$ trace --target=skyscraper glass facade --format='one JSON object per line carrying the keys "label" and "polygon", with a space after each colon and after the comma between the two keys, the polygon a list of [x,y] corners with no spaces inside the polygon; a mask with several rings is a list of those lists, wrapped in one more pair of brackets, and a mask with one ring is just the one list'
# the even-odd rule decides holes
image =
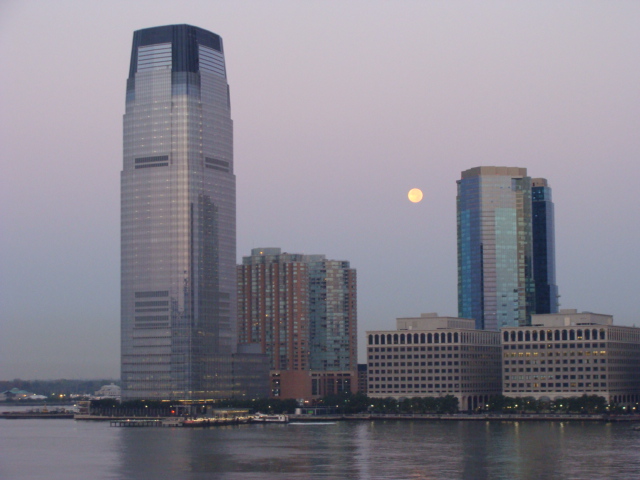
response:
{"label": "skyscraper glass facade", "polygon": [[478,167],[462,172],[462,178],[458,182],[457,206],[458,272],[458,308],[460,317],[475,319],[477,329],[497,330],[506,326],[528,325],[535,306],[532,257],[531,183],[525,169],[505,167]]}
{"label": "skyscraper glass facade", "polygon": [[546,179],[536,177],[532,182],[532,223],[533,245],[533,265],[535,288],[535,309],[537,314],[558,313],[558,288],[556,284],[555,259],[554,207],[551,189],[548,185]]}
{"label": "skyscraper glass facade", "polygon": [[309,263],[309,320],[310,342],[310,366],[312,370],[333,371],[357,370],[357,355],[356,351],[357,337],[356,271],[350,268],[349,262],[343,261],[323,260]]}
{"label": "skyscraper glass facade", "polygon": [[235,248],[235,180],[233,165],[232,122],[222,39],[216,34],[189,25],[173,25],[139,30],[134,33],[124,115],[124,146],[121,185],[121,368],[124,398],[165,399],[218,398],[229,396],[231,385],[231,361],[237,345]]}

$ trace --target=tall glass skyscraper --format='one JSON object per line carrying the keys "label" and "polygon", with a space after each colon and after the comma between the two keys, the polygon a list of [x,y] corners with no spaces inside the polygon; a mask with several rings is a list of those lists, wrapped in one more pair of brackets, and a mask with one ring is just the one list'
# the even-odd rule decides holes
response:
{"label": "tall glass skyscraper", "polygon": [[533,260],[535,291],[535,309],[537,314],[558,313],[558,288],[556,284],[555,263],[554,205],[552,201],[551,189],[544,178],[533,178],[532,183],[532,223],[533,245]]}
{"label": "tall glass skyscraper", "polygon": [[188,25],[172,25],[139,30],[134,33],[124,115],[124,149],[121,179],[121,370],[124,399],[204,399],[230,397],[233,354],[237,345],[236,314],[236,243],[235,184],[229,92],[222,39],[216,34]]}
{"label": "tall glass skyscraper", "polygon": [[503,327],[530,324],[530,317],[534,310],[534,297],[531,200],[531,179],[524,168],[498,167],[477,167],[462,172],[461,179],[457,181],[458,186],[457,203],[458,301],[459,317],[475,319],[477,329],[497,330]]}

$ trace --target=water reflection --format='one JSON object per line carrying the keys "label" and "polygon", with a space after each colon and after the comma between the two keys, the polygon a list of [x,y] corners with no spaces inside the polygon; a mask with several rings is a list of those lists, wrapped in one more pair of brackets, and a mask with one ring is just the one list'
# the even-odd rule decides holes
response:
{"label": "water reflection", "polygon": [[203,429],[171,428],[112,428],[104,423],[75,422],[70,420],[4,420],[0,425],[0,478],[78,478],[79,473],[93,479],[150,479],[177,478],[189,480],[204,479],[335,479],[538,479],[542,478],[575,479],[597,478],[618,479],[640,478],[640,434],[625,424],[538,422],[409,422],[395,421],[345,422],[328,425],[255,425]]}
{"label": "water reflection", "polygon": [[[639,465],[635,451],[631,463],[618,461],[619,452],[612,440],[612,426],[597,424],[453,422],[417,422],[378,421],[363,423],[340,423],[332,425],[263,425],[194,430],[178,429],[121,429],[121,478],[155,478],[169,473],[182,474],[183,478],[265,478],[442,479],[458,478],[491,479],[585,478],[595,475],[602,478],[627,478]],[[628,433],[618,427],[619,434]]]}

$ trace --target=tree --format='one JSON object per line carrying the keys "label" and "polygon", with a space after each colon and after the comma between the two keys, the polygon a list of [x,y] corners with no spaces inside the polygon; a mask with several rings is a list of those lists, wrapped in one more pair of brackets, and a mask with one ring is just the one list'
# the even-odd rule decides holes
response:
{"label": "tree", "polygon": [[451,414],[458,412],[459,402],[457,398],[452,395],[448,395],[438,399],[440,404],[438,409],[438,413],[442,413]]}
{"label": "tree", "polygon": [[488,410],[492,412],[506,413],[510,411],[514,408],[515,402],[513,398],[502,395],[497,395],[490,397]]}

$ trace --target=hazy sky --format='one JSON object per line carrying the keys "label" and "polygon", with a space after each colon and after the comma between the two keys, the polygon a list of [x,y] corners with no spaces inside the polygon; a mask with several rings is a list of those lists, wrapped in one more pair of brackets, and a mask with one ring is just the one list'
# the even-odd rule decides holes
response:
{"label": "hazy sky", "polygon": [[[640,324],[637,300],[640,268],[640,162],[640,2],[634,1],[210,1],[5,1],[0,2],[0,378],[119,378],[119,178],[122,165],[122,120],[133,30],[184,22],[217,32],[224,40],[235,133],[235,169],[238,191],[238,260],[255,247],[281,247],[285,252],[323,253],[332,259],[349,260],[358,273],[360,360],[366,330],[394,328],[396,317],[435,311],[442,315],[457,315],[455,186],[462,170],[480,165],[525,166],[531,176],[549,179],[556,210],[557,277],[562,307],[611,314],[619,325]],[[409,203],[406,194],[411,187],[421,188],[426,196],[420,204]]]}

